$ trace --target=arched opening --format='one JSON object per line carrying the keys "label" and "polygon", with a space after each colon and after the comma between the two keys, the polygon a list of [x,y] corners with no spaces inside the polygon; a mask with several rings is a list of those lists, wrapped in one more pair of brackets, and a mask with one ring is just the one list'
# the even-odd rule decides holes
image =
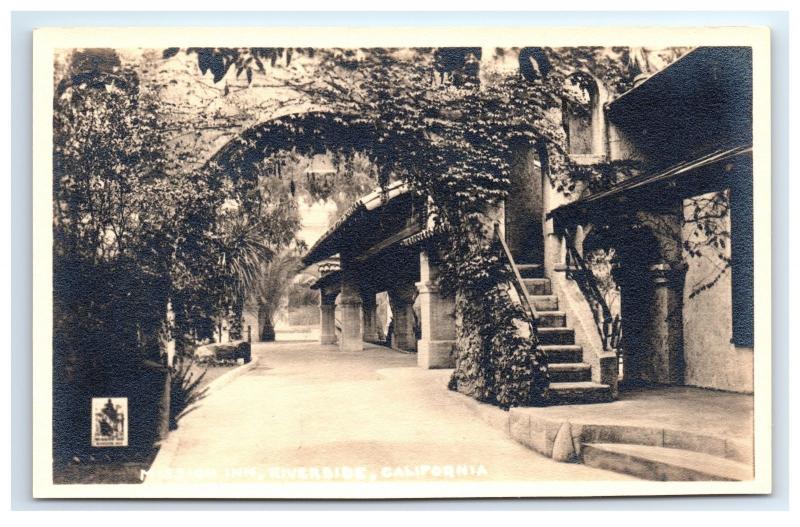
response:
{"label": "arched opening", "polygon": [[578,161],[583,157],[602,156],[605,152],[603,102],[600,86],[591,75],[581,72],[577,72],[568,77],[564,86],[563,109],[563,122],[567,137],[569,155]]}
{"label": "arched opening", "polygon": [[336,155],[347,155],[360,152],[379,165],[387,158],[387,154],[376,147],[374,127],[369,123],[352,115],[321,111],[285,115],[251,127],[221,148],[206,164],[211,170],[221,170],[234,180],[249,175],[257,163],[282,151],[290,150],[308,156],[330,152]]}
{"label": "arched opening", "polygon": [[[300,244],[292,258],[277,253],[260,271],[262,285],[249,290],[243,315],[243,334],[252,336],[253,340],[275,340],[275,322],[292,327],[299,320],[307,322],[312,318],[310,298],[314,298],[313,311],[321,310],[320,305],[335,305],[336,296],[324,300],[317,290],[308,289],[299,295],[295,285],[308,286],[320,277],[319,270],[310,267],[303,269],[299,258],[307,249],[353,201],[375,188],[376,184],[387,182],[391,176],[377,167],[383,153],[375,148],[374,129],[369,123],[350,115],[321,111],[286,115],[251,127],[221,148],[203,168],[215,176],[212,184],[233,186],[242,200],[257,199],[259,212],[263,207],[272,207],[276,214],[294,214],[298,216]],[[311,238],[304,239],[306,216],[313,216],[318,228]],[[293,271],[280,268],[281,262],[292,267]],[[345,187],[353,196],[341,196]],[[286,334],[282,338],[293,339],[297,336]],[[314,327],[320,321],[314,316]],[[276,291],[271,297],[268,290]]]}

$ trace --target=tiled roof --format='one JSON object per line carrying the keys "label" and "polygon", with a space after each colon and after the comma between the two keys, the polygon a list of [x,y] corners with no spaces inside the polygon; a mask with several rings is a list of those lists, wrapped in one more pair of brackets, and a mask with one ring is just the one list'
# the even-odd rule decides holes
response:
{"label": "tiled roof", "polygon": [[378,188],[357,201],[343,213],[337,221],[316,241],[303,258],[303,263],[307,265],[317,262],[338,252],[336,244],[337,240],[348,228],[359,220],[366,213],[378,208],[392,199],[408,192],[409,188],[402,182],[396,182],[388,185],[384,188]]}

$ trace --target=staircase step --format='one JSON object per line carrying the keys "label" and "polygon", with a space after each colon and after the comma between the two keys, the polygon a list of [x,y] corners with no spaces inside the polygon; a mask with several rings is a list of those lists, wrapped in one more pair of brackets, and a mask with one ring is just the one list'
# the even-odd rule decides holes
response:
{"label": "staircase step", "polygon": [[715,456],[681,449],[628,444],[602,443],[585,443],[581,451],[584,465],[620,472],[644,479],[660,481],[739,481],[753,479],[753,474],[750,465]]}
{"label": "staircase step", "polygon": [[538,327],[566,327],[566,313],[562,311],[548,311],[546,312],[537,313],[537,319]]}
{"label": "staircase step", "polygon": [[585,363],[578,362],[574,363],[560,363],[548,364],[548,369],[551,383],[572,382],[582,382],[591,380],[591,366]]}
{"label": "staircase step", "polygon": [[521,264],[517,263],[517,268],[520,274],[524,278],[543,278],[543,266],[540,264]]}
{"label": "staircase step", "polygon": [[551,404],[584,404],[610,402],[614,399],[609,385],[595,383],[588,381],[582,382],[551,382],[549,387],[550,389],[549,399]]}
{"label": "staircase step", "polygon": [[562,363],[580,363],[582,359],[582,347],[578,345],[540,345],[540,350],[547,355],[548,364],[552,365]]}
{"label": "staircase step", "polygon": [[551,295],[552,293],[550,280],[546,278],[523,278],[523,283],[527,289],[529,294],[534,295]]}
{"label": "staircase step", "polygon": [[537,311],[553,311],[558,310],[559,304],[557,295],[533,295],[530,297],[534,306]]}
{"label": "staircase step", "polygon": [[561,344],[566,344],[570,345],[575,343],[575,337],[574,330],[571,328],[560,327],[562,328],[546,327],[540,327],[537,331],[540,343],[544,345]]}

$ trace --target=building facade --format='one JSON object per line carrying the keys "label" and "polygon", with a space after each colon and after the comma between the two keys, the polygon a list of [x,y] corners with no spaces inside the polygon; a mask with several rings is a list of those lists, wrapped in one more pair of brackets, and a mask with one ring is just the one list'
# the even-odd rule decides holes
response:
{"label": "building facade", "polygon": [[[568,194],[554,184],[544,157],[534,144],[511,143],[511,192],[497,216],[512,266],[536,315],[539,345],[547,352],[552,390],[563,393],[565,402],[607,401],[627,386],[686,385],[749,393],[753,384],[752,123],[752,61],[749,48],[706,48],[696,49],[612,100],[600,82],[587,82],[587,108],[563,107],[563,120],[572,159],[578,165],[624,167],[612,175],[610,184],[599,190],[580,185]],[[314,287],[321,289],[321,343],[338,345],[342,351],[361,351],[365,342],[377,342],[375,294],[387,291],[392,315],[390,346],[417,353],[419,367],[453,368],[457,319],[453,299],[442,296],[437,285],[437,257],[428,240],[432,234],[425,203],[398,181],[361,199],[309,250],[303,261],[309,266],[338,255],[339,266],[328,266]],[[620,302],[610,307],[585,256],[597,248],[605,251]]]}

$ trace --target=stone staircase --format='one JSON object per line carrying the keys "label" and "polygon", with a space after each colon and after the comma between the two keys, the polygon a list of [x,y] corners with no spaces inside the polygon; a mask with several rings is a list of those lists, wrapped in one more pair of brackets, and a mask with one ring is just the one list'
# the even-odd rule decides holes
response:
{"label": "stone staircase", "polygon": [[608,402],[614,399],[611,386],[592,382],[591,366],[582,361],[583,348],[575,343],[575,330],[568,325],[567,314],[559,309],[559,298],[553,294],[550,280],[543,277],[542,265],[532,264],[518,264],[517,268],[538,316],[538,334],[541,349],[547,354],[550,374],[550,404],[575,404]]}

